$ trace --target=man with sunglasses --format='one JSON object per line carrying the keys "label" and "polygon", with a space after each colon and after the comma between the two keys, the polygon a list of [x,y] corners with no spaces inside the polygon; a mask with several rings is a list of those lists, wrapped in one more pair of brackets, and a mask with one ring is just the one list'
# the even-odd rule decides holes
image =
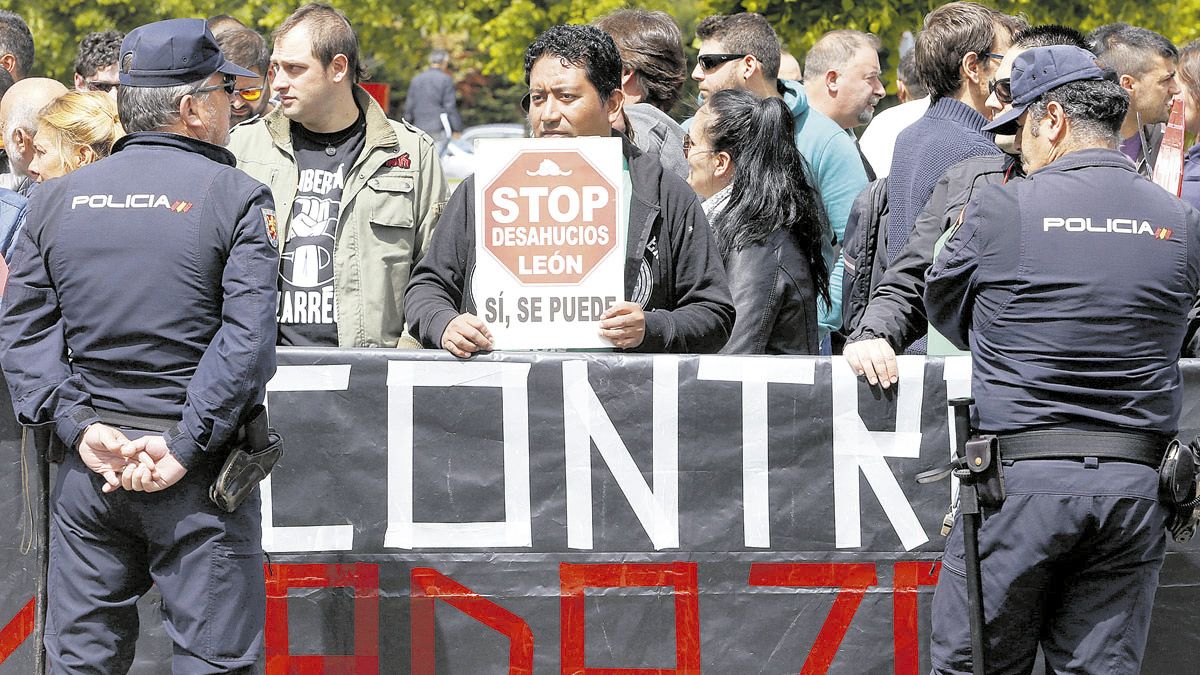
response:
{"label": "man with sunglasses", "polygon": [[[928,200],[937,181],[949,167],[969,157],[1000,154],[991,134],[981,131],[991,113],[985,103],[989,95],[987,83],[1011,42],[1012,35],[1026,27],[1024,21],[973,2],[951,2],[932,11],[926,16],[923,29],[917,35],[915,49],[918,72],[931,93],[931,105],[922,118],[898,135],[887,183],[888,215],[886,238],[888,264],[895,260],[908,238],[918,215]],[[918,345],[914,353],[923,353],[923,345]]]}
{"label": "man with sunglasses", "polygon": [[[996,136],[995,143],[1004,152],[968,158],[951,167],[937,182],[901,252],[887,268],[848,340],[844,354],[852,369],[862,374],[870,384],[888,388],[897,376],[896,353],[904,351],[928,334],[927,354],[947,356],[958,351],[928,326],[924,304],[925,275],[941,242],[959,223],[966,205],[977,190],[987,185],[1008,183],[1021,180],[1024,176],[1012,136]],[[1014,59],[1030,48],[1063,45],[1085,48],[1084,36],[1077,30],[1063,26],[1044,25],[1029,28],[1017,34],[989,82],[988,107],[996,117],[1009,110],[1012,104],[1010,73]]]}
{"label": "man with sunglasses", "polygon": [[222,31],[216,38],[225,57],[232,62],[256,74],[252,77],[240,76],[236,80],[234,94],[231,98],[231,113],[234,126],[253,121],[269,113],[273,108],[270,98],[270,85],[269,66],[270,54],[265,41],[259,33],[249,28],[240,27]]}
{"label": "man with sunglasses", "polygon": [[0,320],[0,358],[19,422],[49,425],[60,463],[51,505],[46,641],[50,672],[127,672],[139,637],[137,600],[155,585],[161,593],[165,631],[175,643],[170,668],[176,674],[252,673],[262,647],[265,607],[259,498],[255,492],[231,514],[210,501],[209,490],[251,408],[262,400],[275,367],[276,252],[272,198],[266,187],[235,168],[235,157],[226,150],[234,78],[252,74],[225,60],[202,19],[172,19],[135,28],[120,45],[118,114],[128,134],[116,142],[112,156],[43,184],[31,199],[27,221],[17,237]]}
{"label": "man with sunglasses", "polygon": [[95,91],[108,93],[115,101],[119,85],[117,59],[124,34],[117,30],[89,33],[80,43],[74,67],[74,86],[77,91]]}
{"label": "man with sunglasses", "polygon": [[[697,83],[702,97],[721,89],[736,88],[749,91],[760,97],[781,97],[792,112],[795,127],[794,138],[797,149],[806,160],[811,171],[812,182],[819,190],[831,230],[823,248],[823,254],[830,271],[830,304],[818,300],[819,339],[826,350],[830,334],[841,327],[842,262],[834,253],[834,245],[843,239],[847,219],[854,199],[868,182],[864,164],[853,139],[834,121],[810,105],[803,83],[778,79],[781,51],[777,35],[764,17],[754,13],[708,16],[695,29],[701,43],[697,65],[691,76]],[[690,128],[690,120],[684,123],[684,129]]]}

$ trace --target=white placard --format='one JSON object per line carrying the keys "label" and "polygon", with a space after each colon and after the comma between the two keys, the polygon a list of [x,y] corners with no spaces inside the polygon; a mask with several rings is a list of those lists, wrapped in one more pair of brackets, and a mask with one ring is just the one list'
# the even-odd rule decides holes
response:
{"label": "white placard", "polygon": [[606,348],[613,346],[599,335],[599,318],[609,306],[623,300],[628,201],[623,176],[621,141],[613,136],[546,139],[481,139],[475,152],[479,165],[475,172],[476,264],[470,281],[477,314],[491,329],[495,349],[539,349]]}

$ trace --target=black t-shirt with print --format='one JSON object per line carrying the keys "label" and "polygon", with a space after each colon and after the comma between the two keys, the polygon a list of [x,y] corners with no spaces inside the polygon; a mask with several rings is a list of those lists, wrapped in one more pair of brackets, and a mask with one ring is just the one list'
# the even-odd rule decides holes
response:
{"label": "black t-shirt with print", "polygon": [[291,122],[291,133],[299,174],[298,190],[281,256],[279,287],[280,293],[277,316],[279,324],[279,344],[302,346],[334,346],[338,345],[334,289],[334,247],[344,185],[351,168],[365,145],[365,115],[360,111],[358,119],[348,128],[328,134],[311,132],[296,122]]}

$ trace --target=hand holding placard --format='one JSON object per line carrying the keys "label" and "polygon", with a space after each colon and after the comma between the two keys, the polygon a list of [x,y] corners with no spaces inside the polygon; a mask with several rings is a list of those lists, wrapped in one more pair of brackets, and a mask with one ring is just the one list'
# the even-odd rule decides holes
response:
{"label": "hand holding placard", "polygon": [[600,336],[612,342],[615,347],[629,349],[637,348],[643,342],[645,334],[645,316],[643,310],[638,304],[627,301],[621,301],[610,308],[601,316],[600,329]]}

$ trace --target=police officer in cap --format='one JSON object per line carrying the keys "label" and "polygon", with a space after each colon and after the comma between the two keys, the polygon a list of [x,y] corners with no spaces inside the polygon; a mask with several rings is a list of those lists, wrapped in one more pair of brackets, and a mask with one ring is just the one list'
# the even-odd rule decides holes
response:
{"label": "police officer in cap", "polygon": [[154,583],[160,589],[166,633],[174,640],[174,674],[251,672],[261,650],[265,607],[258,494],[231,513],[218,509],[207,492],[247,411],[262,398],[274,369],[277,254],[271,193],[234,167],[235,157],[226,150],[234,79],[253,74],[226,61],[202,19],[174,19],[138,27],[122,41],[118,106],[127,135],[118,142],[111,157],[45,184],[30,203],[28,218],[15,247],[0,323],[0,357],[19,420],[26,425],[49,424],[66,448],[52,491],[46,646],[51,673],[117,673],[129,670],[139,632],[136,602]]}
{"label": "police officer in cap", "polygon": [[[1200,214],[1139,174],[1117,147],[1129,97],[1108,74],[1095,65],[1093,54],[1074,46],[1051,46],[1024,51],[1012,66],[1013,107],[984,130],[1016,134],[1027,181],[981,189],[968,205],[965,220],[929,271],[925,300],[931,322],[957,345],[972,351],[974,412],[980,432],[998,435],[1007,496],[998,507],[984,509],[980,540],[987,673],[1029,673],[1040,644],[1049,672],[1137,673],[1145,649],[1153,600],[1164,555],[1168,509],[1159,497],[1158,465],[1180,419],[1182,396],[1178,359],[1187,315],[1200,286]],[[933,604],[932,665],[936,673],[972,672],[962,528],[957,520],[949,539]]]}

